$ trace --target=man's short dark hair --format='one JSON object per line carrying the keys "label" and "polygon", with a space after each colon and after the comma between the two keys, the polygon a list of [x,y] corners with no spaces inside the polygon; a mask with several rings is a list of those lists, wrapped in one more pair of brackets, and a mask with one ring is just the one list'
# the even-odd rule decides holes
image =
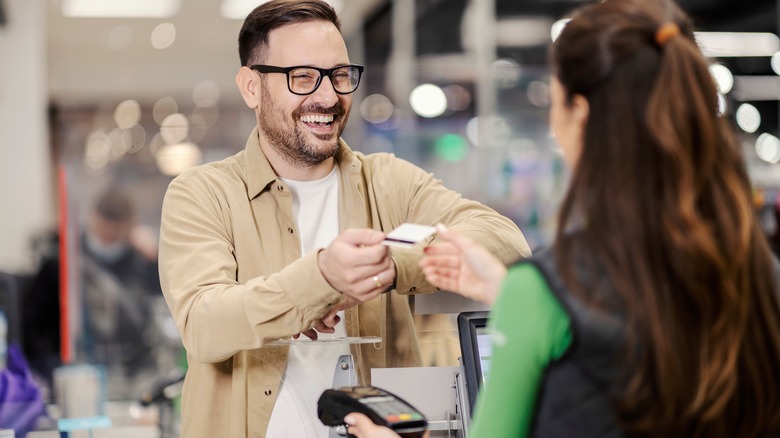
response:
{"label": "man's short dark hair", "polygon": [[262,61],[267,47],[269,34],[272,30],[289,24],[321,20],[333,23],[340,32],[341,30],[340,21],[334,9],[327,3],[321,0],[272,0],[257,7],[247,16],[240,31],[238,40],[240,61],[242,66],[258,63]]}

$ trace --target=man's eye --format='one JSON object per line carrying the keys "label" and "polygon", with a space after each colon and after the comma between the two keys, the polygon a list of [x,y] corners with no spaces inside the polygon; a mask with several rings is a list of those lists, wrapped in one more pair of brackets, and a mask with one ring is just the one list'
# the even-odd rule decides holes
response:
{"label": "man's eye", "polygon": [[315,78],[315,76],[310,73],[304,73],[296,73],[291,76],[295,80],[311,80]]}

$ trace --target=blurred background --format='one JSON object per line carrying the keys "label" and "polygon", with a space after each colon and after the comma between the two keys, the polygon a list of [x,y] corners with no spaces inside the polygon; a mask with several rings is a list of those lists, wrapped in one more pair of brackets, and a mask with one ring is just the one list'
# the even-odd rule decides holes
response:
{"label": "blurred background", "polygon": [[[57,401],[53,371],[60,362],[107,365],[97,374],[108,377],[107,399],[137,399],[142,389],[155,388],[182,368],[181,347],[158,289],[141,285],[133,302],[144,302],[144,309],[128,309],[122,286],[147,273],[145,263],[154,265],[161,204],[168,182],[187,167],[228,157],[241,150],[256,120],[240,99],[234,80],[238,68],[237,35],[244,16],[261,2],[254,0],[0,0],[0,277],[0,307],[6,315],[10,343],[39,338],[37,349],[56,349],[54,358],[37,357],[35,351],[26,351],[45,402]],[[549,130],[547,49],[571,9],[587,2],[579,0],[330,0],[339,13],[352,62],[367,66],[344,137],[354,151],[393,153],[432,172],[449,187],[492,207],[518,223],[534,249],[550,242],[555,222],[554,214],[566,186],[567,172]],[[765,230],[777,247],[780,144],[779,136],[780,68],[779,9],[777,0],[679,0],[680,5],[696,20],[698,44],[712,60],[711,70],[721,92],[721,111],[738,132],[755,190],[755,201]],[[150,328],[143,341],[155,346],[154,359],[140,374],[129,373],[128,344],[141,341],[110,339],[138,323]],[[118,246],[134,249],[134,266],[108,278],[84,279],[82,272],[95,255],[116,256]],[[428,365],[451,364],[457,354],[452,338],[431,336],[426,343]],[[118,293],[94,300],[72,292],[92,282],[110,289],[112,280]],[[446,326],[419,318],[421,336],[448,330]],[[100,204],[101,199],[126,199],[126,206]],[[124,312],[130,314],[126,327],[114,322]],[[114,315],[86,323],[98,311]],[[61,338],[62,317],[72,337]],[[103,344],[90,330],[103,330]],[[71,305],[65,316],[60,296]]]}
{"label": "blurred background", "polygon": [[[0,90],[4,124],[3,150],[10,154],[3,165],[28,176],[7,187],[18,187],[8,201],[20,226],[32,232],[56,218],[56,182],[51,169],[65,166],[72,187],[79,187],[77,203],[84,209],[90,196],[109,185],[126,185],[135,189],[141,222],[155,228],[161,196],[170,178],[190,165],[224,158],[241,149],[255,120],[241,102],[233,80],[238,66],[236,37],[245,13],[257,5],[257,0],[138,0],[133,2],[76,0],[24,1],[2,0],[3,79]],[[549,239],[552,212],[562,188],[560,160],[547,128],[547,85],[546,52],[556,21],[583,1],[571,0],[335,0],[353,61],[367,67],[345,138],[357,151],[389,151],[429,169],[453,188],[492,205],[517,221],[535,246]],[[717,63],[712,67],[722,86],[724,113],[735,120],[753,147],[746,151],[761,187],[772,188],[771,167],[754,160],[777,161],[778,98],[780,83],[774,70],[779,67],[776,0],[683,0],[681,4],[696,20],[700,30],[708,34],[701,43]],[[0,257],[0,266],[13,270],[30,268],[28,234],[10,226],[12,236]],[[31,184],[18,184],[29,178],[31,169],[44,175]],[[17,212],[31,203],[37,208],[29,213]]]}

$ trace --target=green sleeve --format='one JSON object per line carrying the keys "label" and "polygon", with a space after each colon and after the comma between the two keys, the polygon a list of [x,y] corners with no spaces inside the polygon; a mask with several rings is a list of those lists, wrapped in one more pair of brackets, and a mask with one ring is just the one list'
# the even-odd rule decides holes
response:
{"label": "green sleeve", "polygon": [[474,420],[469,435],[476,438],[491,437],[529,437],[534,415],[536,397],[542,376],[548,364],[563,355],[571,343],[570,319],[550,290],[542,275],[533,264],[521,264],[510,269],[502,287],[500,295],[492,308],[490,324],[492,347],[492,358],[486,385],[478,397]]}

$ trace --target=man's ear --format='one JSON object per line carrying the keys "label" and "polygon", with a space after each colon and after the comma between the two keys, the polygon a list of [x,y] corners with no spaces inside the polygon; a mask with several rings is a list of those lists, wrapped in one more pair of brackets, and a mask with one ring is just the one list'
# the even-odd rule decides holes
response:
{"label": "man's ear", "polygon": [[236,77],[236,82],[240,93],[245,103],[248,107],[253,109],[258,107],[260,99],[262,85],[257,74],[248,67],[242,66],[239,70]]}

